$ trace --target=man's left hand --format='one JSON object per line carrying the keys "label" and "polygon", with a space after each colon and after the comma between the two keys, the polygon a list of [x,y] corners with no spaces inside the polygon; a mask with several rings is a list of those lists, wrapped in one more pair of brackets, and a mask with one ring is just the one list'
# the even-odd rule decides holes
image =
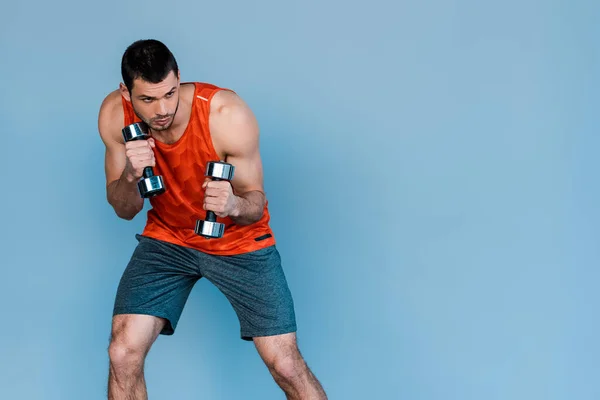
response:
{"label": "man's left hand", "polygon": [[203,208],[214,212],[217,216],[221,217],[234,216],[237,208],[237,198],[234,194],[230,181],[214,181],[207,177],[202,186],[205,190],[205,192]]}

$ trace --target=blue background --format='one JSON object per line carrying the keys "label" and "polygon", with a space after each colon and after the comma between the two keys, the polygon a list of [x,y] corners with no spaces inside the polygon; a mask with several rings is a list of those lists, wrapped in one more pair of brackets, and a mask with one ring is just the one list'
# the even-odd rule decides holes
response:
{"label": "blue background", "polygon": [[[188,1],[92,2],[4,2],[0,30],[0,113],[2,140],[2,206],[0,376],[2,399],[105,399],[110,319],[116,286],[145,222],[145,211],[130,222],[119,220],[105,200],[103,146],[97,131],[97,114],[102,98],[120,82],[120,58],[127,45],[142,37],[165,41],[177,57],[184,81],[204,81],[235,89],[252,107],[261,125],[261,148],[273,227],[296,304],[300,349],[332,399],[512,399],[600,399],[598,311],[600,194],[598,187],[600,56],[598,1],[412,1],[198,2]],[[240,341],[237,318],[224,296],[203,279],[191,295],[175,336],[159,338],[147,359],[147,380],[150,399],[283,399],[251,343]]]}

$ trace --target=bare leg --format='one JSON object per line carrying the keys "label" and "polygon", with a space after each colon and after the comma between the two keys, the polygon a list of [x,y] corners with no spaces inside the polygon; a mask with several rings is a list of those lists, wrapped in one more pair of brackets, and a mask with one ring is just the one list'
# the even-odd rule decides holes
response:
{"label": "bare leg", "polygon": [[146,315],[125,314],[114,316],[109,353],[110,362],[108,386],[108,400],[148,400],[144,375],[144,361],[151,347],[165,323],[164,319]]}
{"label": "bare leg", "polygon": [[320,383],[309,368],[303,358],[297,346],[296,337],[296,333],[290,333],[281,335],[262,337],[256,337],[253,339],[259,353],[272,375],[275,381],[285,393],[288,400],[325,400],[327,397]]}

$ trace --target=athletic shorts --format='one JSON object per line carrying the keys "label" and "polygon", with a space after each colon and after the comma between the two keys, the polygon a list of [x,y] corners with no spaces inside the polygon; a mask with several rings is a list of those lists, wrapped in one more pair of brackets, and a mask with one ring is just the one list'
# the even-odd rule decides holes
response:
{"label": "athletic shorts", "polygon": [[160,334],[172,336],[189,295],[194,285],[200,278],[204,277],[217,287],[227,298],[235,311],[239,320],[241,339],[249,341],[254,337],[277,335],[296,331],[296,324],[293,300],[281,264],[281,259],[275,245],[255,251],[231,256],[217,256],[136,234],[138,243],[118,285],[113,314],[144,314],[164,318],[167,322]]}

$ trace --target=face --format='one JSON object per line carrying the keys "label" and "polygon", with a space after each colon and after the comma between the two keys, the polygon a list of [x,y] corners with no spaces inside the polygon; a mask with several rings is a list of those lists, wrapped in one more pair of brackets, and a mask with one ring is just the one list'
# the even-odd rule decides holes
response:
{"label": "face", "polygon": [[129,97],[136,115],[150,127],[153,131],[163,131],[169,129],[173,123],[179,104],[179,76],[171,71],[164,80],[159,83],[150,83],[138,78],[134,81],[132,91]]}

